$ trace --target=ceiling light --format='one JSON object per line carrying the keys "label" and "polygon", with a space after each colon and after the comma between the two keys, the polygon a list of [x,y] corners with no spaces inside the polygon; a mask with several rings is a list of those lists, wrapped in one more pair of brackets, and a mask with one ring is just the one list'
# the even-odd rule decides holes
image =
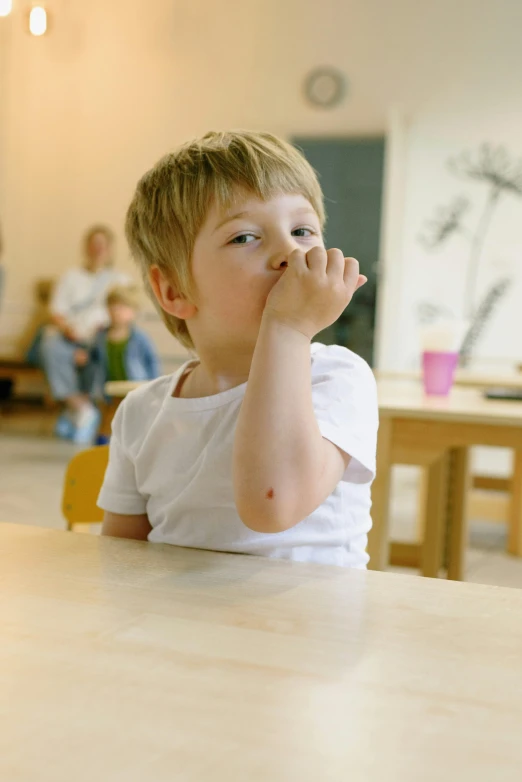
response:
{"label": "ceiling light", "polygon": [[0,0],[0,17],[5,17],[9,15],[11,13],[12,9],[12,4],[13,6],[12,0]]}
{"label": "ceiling light", "polygon": [[46,9],[42,6],[35,6],[31,8],[29,15],[29,30],[32,35],[37,36],[41,36],[45,34],[48,26],[48,17]]}

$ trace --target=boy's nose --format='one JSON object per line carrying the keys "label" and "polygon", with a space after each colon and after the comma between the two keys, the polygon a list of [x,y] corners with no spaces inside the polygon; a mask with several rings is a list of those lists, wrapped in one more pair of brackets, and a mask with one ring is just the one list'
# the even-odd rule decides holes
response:
{"label": "boy's nose", "polygon": [[282,268],[286,268],[288,265],[288,258],[293,251],[298,248],[298,244],[287,240],[285,243],[278,247],[271,257],[270,262],[271,268],[278,270]]}
{"label": "boy's nose", "polygon": [[286,268],[288,265],[288,255],[284,256],[279,256],[273,265],[273,268],[277,269]]}

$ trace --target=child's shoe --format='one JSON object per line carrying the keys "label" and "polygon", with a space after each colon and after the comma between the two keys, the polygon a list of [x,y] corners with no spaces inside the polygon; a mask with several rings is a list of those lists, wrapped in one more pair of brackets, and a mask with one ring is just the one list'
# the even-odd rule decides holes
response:
{"label": "child's shoe", "polygon": [[69,413],[65,412],[58,417],[54,430],[54,436],[67,440],[72,440],[74,436],[76,427],[74,422]]}
{"label": "child's shoe", "polygon": [[79,444],[92,445],[96,438],[101,420],[101,415],[99,410],[94,405],[88,404],[83,407],[77,415],[76,422],[76,430],[73,439],[74,443]]}

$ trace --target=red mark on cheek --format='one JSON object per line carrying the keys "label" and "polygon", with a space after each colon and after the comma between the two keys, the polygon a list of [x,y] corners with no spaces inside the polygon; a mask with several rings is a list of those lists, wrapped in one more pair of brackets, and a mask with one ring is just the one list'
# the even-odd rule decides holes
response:
{"label": "red mark on cheek", "polygon": [[274,492],[273,488],[269,488],[269,489],[266,494],[266,498],[271,499],[274,497]]}

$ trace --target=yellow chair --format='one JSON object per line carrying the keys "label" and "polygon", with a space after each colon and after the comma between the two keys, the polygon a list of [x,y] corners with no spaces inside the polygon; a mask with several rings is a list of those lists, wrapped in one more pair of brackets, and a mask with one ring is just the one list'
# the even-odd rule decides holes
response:
{"label": "yellow chair", "polygon": [[62,501],[62,511],[67,523],[67,529],[72,530],[74,524],[91,524],[103,522],[104,512],[95,505],[103,480],[108,461],[109,448],[105,445],[93,447],[76,454],[69,463],[66,471]]}

